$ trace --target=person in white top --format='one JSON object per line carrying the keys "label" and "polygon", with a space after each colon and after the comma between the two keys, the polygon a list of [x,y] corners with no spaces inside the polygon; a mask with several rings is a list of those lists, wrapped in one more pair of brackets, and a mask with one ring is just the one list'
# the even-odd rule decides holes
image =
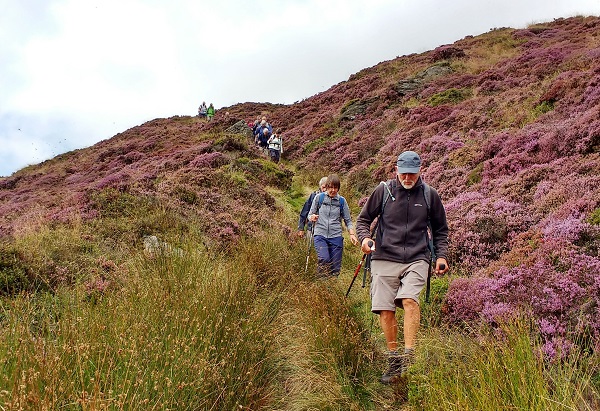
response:
{"label": "person in white top", "polygon": [[282,139],[281,134],[280,136],[281,131],[279,129],[270,136],[267,142],[270,158],[276,163],[280,162],[280,157],[283,152]]}

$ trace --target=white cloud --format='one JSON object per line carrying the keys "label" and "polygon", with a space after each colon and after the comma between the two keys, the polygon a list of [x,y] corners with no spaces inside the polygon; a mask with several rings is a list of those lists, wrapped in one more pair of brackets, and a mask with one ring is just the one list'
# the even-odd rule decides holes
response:
{"label": "white cloud", "polygon": [[26,165],[41,161],[68,150],[87,146],[151,119],[181,114],[194,115],[200,101],[213,102],[217,108],[247,101],[291,103],[323,91],[362,69],[404,54],[424,52],[442,44],[451,43],[467,35],[477,35],[496,27],[523,27],[531,23],[580,14],[600,14],[600,0],[458,0],[451,2],[440,0],[370,0],[260,0],[249,2],[238,0],[203,1],[175,0],[168,3],[156,0],[73,0],[23,1],[0,0],[0,90],[0,175],[7,175]]}

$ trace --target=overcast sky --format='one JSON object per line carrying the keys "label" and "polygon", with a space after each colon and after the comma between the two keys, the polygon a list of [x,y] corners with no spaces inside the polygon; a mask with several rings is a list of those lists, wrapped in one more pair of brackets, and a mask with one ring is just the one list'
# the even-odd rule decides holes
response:
{"label": "overcast sky", "polygon": [[478,35],[499,27],[523,28],[530,24],[577,15],[600,15],[600,0],[219,0],[0,0],[0,176],[7,176],[20,169],[75,149],[87,147],[149,120],[177,115],[195,115],[200,102],[213,103],[218,108],[244,102],[292,103],[326,90],[364,68],[403,55],[423,52],[470,35]]}

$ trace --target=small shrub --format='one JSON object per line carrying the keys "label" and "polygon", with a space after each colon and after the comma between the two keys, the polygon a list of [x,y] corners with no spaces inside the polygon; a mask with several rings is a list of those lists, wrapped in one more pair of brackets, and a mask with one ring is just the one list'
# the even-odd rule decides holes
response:
{"label": "small shrub", "polygon": [[177,186],[173,191],[173,193],[178,199],[187,204],[194,205],[198,204],[199,200],[198,196],[196,192],[192,190],[182,186]]}
{"label": "small shrub", "polygon": [[105,189],[91,194],[90,197],[91,206],[99,211],[102,217],[111,217],[120,216],[126,214],[132,214],[135,210],[139,210],[141,205],[141,199],[129,193],[118,190],[114,188],[107,188]]}
{"label": "small shrub", "polygon": [[483,163],[479,163],[469,174],[467,177],[467,186],[471,186],[477,184],[481,182],[483,177],[482,175],[484,166]]}
{"label": "small shrub", "polygon": [[553,110],[554,108],[554,102],[552,101],[543,101],[534,108],[534,114],[537,116],[544,114]]}
{"label": "small shrub", "polygon": [[214,144],[213,144],[215,151],[246,151],[249,149],[247,137],[243,135],[239,134],[228,134],[215,140]]}
{"label": "small shrub", "polygon": [[326,137],[320,137],[306,144],[304,148],[304,154],[309,154],[321,147],[325,145],[329,140],[330,142],[330,138]]}
{"label": "small shrub", "polygon": [[444,104],[456,104],[468,98],[472,95],[472,91],[465,89],[461,89],[451,88],[440,93],[434,94],[428,99],[427,104],[433,107]]}
{"label": "small shrub", "polygon": [[11,246],[4,243],[0,243],[0,295],[5,296],[13,296],[23,291],[31,289],[33,285],[27,273],[27,269],[18,252]]}
{"label": "small shrub", "polygon": [[600,208],[596,208],[590,215],[588,218],[588,222],[591,224],[600,226]]}

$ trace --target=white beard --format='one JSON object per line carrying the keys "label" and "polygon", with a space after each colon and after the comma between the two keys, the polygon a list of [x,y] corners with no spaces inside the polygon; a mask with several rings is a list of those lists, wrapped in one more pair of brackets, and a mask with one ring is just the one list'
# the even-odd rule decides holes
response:
{"label": "white beard", "polygon": [[400,181],[401,184],[403,188],[408,189],[410,189],[414,187],[415,183],[413,182],[406,182]]}

